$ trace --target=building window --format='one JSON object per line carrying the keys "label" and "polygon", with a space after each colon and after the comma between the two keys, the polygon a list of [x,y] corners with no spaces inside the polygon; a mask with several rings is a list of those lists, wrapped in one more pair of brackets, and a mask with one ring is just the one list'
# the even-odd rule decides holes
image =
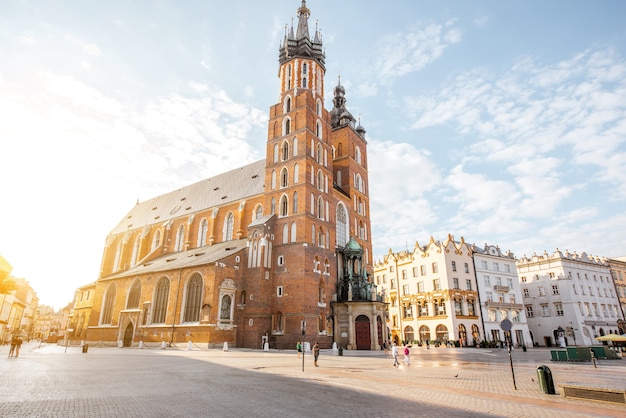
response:
{"label": "building window", "polygon": [[226,221],[224,227],[224,241],[229,241],[233,239],[234,220],[234,216],[232,212],[229,212],[226,218]]}
{"label": "building window", "polygon": [[282,161],[286,161],[289,157],[289,146],[288,141],[284,141],[282,145]]}
{"label": "building window", "polygon": [[417,267],[413,267],[412,270],[412,275],[413,277],[417,277],[418,276],[418,272]]}
{"label": "building window", "polygon": [[464,267],[465,273],[469,273],[469,267],[468,263],[464,263]]}
{"label": "building window", "polygon": [[200,274],[194,274],[188,282],[185,297],[185,307],[184,311],[183,322],[198,322],[200,318],[200,312],[202,300],[202,295],[203,281]]}
{"label": "building window", "polygon": [[434,273],[438,273],[438,269],[437,264],[435,261],[433,264],[432,262],[432,272]]}
{"label": "building window", "polygon": [[542,311],[542,316],[550,316],[549,308],[547,304],[543,304],[541,305]]}
{"label": "building window", "polygon": [[554,304],[556,315],[559,316],[563,316],[564,314],[563,307],[562,303],[556,303]]}
{"label": "building window", "polygon": [[554,295],[558,295],[560,294],[559,291],[558,285],[552,285],[552,294]]}
{"label": "building window", "polygon": [[402,272],[402,279],[406,280],[407,278],[407,271],[403,269]]}
{"label": "building window", "polygon": [[130,263],[131,267],[136,265],[137,258],[139,253],[139,245],[141,240],[141,236],[138,235],[136,238],[134,243],[133,250]]}
{"label": "building window", "polygon": [[403,295],[409,295],[409,285],[407,284],[408,285],[403,285]]}
{"label": "building window", "polygon": [[126,309],[136,309],[139,307],[139,303],[141,291],[141,284],[138,278],[133,283],[129,292],[126,307]]}
{"label": "building window", "polygon": [[426,275],[426,267],[425,265],[421,265],[420,268],[420,273],[422,276]]}
{"label": "building window", "polygon": [[283,295],[283,286],[277,286],[276,293],[277,297],[282,297]]}
{"label": "building window", "polygon": [[224,294],[221,299],[220,304],[220,321],[230,321],[232,317],[232,296],[228,294]]}
{"label": "building window", "polygon": [[433,279],[433,288],[435,291],[440,290],[440,283],[439,279]]}
{"label": "building window", "polygon": [[530,297],[529,289],[525,288],[521,290],[523,291],[523,297]]}
{"label": "building window", "polygon": [[160,241],[161,235],[159,230],[157,230],[154,236],[152,243],[151,251],[153,251],[160,245]]}
{"label": "building window", "polygon": [[184,244],[184,240],[185,230],[184,225],[180,225],[180,226],[177,231],[175,244],[174,251],[178,252],[183,250]]}
{"label": "building window", "polygon": [[197,245],[198,247],[202,247],[206,245],[206,241],[208,228],[208,222],[206,218],[203,218],[200,224],[200,226],[198,232],[198,236]]}
{"label": "building window", "polygon": [[100,323],[104,325],[105,324],[112,324],[112,317],[116,291],[116,285],[112,282],[108,287],[105,296],[103,300],[102,311],[102,315]]}
{"label": "building window", "polygon": [[526,313],[527,317],[531,318],[534,317],[533,308],[533,306],[531,305],[527,305],[525,306],[526,310]]}
{"label": "building window", "polygon": [[481,265],[482,269],[487,270],[488,270],[488,265],[487,261],[481,261]]}
{"label": "building window", "polygon": [[514,310],[511,312],[511,316],[512,322],[520,322],[520,320],[519,316],[520,316],[518,311]]}
{"label": "building window", "polygon": [[281,188],[284,188],[288,186],[288,172],[287,168],[283,168],[281,171]]}
{"label": "building window", "polygon": [[459,279],[457,278],[453,278],[453,288],[455,289],[459,289]]}
{"label": "building window", "polygon": [[280,203],[280,216],[287,216],[288,214],[288,201],[287,196],[283,195],[281,198]]}
{"label": "building window", "polygon": [[466,279],[466,289],[468,290],[472,290],[472,283],[471,279]]}
{"label": "building window", "polygon": [[456,272],[457,271],[456,266],[456,262],[454,261],[451,262],[452,271]]}
{"label": "building window", "polygon": [[158,281],[155,291],[155,295],[152,319],[152,323],[165,323],[168,302],[169,290],[169,281],[165,276]]}
{"label": "building window", "polygon": [[545,291],[543,287],[541,286],[539,287],[538,288],[538,296],[545,296]]}
{"label": "building window", "polygon": [[336,235],[337,245],[343,247],[348,242],[347,225],[348,222],[346,212],[344,205],[340,203],[337,205],[336,218]]}

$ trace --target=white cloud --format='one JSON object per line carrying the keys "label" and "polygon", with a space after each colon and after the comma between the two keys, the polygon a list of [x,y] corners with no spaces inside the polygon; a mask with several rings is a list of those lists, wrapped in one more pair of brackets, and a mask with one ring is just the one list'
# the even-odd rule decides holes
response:
{"label": "white cloud", "polygon": [[[407,241],[412,243],[415,239],[415,229],[426,228],[433,224],[437,219],[437,214],[425,196],[427,192],[437,189],[442,181],[439,168],[430,159],[429,155],[410,144],[387,141],[370,140],[368,147],[370,194],[372,198],[371,203],[371,223],[376,226],[376,233],[373,238],[375,255],[380,256],[392,246]],[[411,228],[406,227],[411,224]]]}
{"label": "white cloud", "polygon": [[367,81],[369,87],[358,90],[358,94],[376,94],[378,85],[388,85],[398,78],[421,69],[440,58],[446,48],[453,44],[460,42],[462,38],[462,33],[460,29],[454,26],[453,20],[441,24],[433,21],[416,23],[402,31],[386,35],[375,45],[373,54],[376,58],[365,66],[366,72],[362,78]]}

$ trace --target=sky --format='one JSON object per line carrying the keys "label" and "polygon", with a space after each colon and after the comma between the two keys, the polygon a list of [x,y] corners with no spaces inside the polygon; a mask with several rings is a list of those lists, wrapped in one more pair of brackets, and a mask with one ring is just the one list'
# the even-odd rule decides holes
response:
{"label": "sky", "polygon": [[[369,184],[374,260],[379,260],[391,249],[396,252],[452,235],[469,243],[497,245],[519,257],[558,250],[610,257],[626,256],[626,2],[569,0],[508,2],[499,1],[343,0],[309,0],[311,34],[319,27],[326,52],[326,109],[332,109],[332,90],[339,76],[346,89],[347,107],[368,132]],[[97,280],[106,236],[137,203],[264,158],[269,107],[278,101],[278,47],[296,14],[300,0],[174,1],[0,0],[0,254],[13,266],[13,276],[28,279],[42,303],[59,309],[71,301],[76,288]]]}

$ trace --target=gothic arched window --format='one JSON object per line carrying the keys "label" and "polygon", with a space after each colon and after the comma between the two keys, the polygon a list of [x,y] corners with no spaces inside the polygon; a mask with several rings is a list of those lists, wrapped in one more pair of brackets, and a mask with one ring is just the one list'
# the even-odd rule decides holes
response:
{"label": "gothic arched window", "polygon": [[112,323],[112,317],[116,291],[116,285],[112,282],[108,287],[106,291],[102,306],[102,314],[100,324],[104,325]]}
{"label": "gothic arched window", "polygon": [[197,244],[198,248],[206,245],[206,241],[208,229],[208,222],[206,218],[203,218],[201,221],[198,232],[198,237]]}
{"label": "gothic arched window", "polygon": [[226,218],[225,224],[224,227],[224,241],[229,241],[233,239],[234,220],[234,216],[232,212],[229,212]]}
{"label": "gothic arched window", "polygon": [[154,304],[152,319],[152,323],[158,324],[161,323],[165,323],[168,303],[169,291],[169,279],[166,277],[162,277],[158,282],[155,289]]}
{"label": "gothic arched window", "polygon": [[174,251],[182,251],[184,246],[184,241],[185,229],[184,225],[180,225],[180,226],[177,231],[175,244]]}
{"label": "gothic arched window", "polygon": [[128,294],[127,302],[126,305],[126,309],[136,309],[139,307],[139,303],[141,291],[141,284],[139,279],[136,279],[133,283]]}
{"label": "gothic arched window", "polygon": [[201,275],[196,273],[192,277],[187,284],[183,322],[198,322],[200,318],[200,314],[202,299],[202,295],[203,281]]}

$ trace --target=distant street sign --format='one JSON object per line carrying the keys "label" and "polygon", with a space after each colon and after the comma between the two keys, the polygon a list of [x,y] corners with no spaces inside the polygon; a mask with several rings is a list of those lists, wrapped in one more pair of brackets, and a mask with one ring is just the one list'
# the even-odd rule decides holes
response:
{"label": "distant street sign", "polygon": [[505,319],[501,322],[501,327],[505,332],[509,332],[511,330],[512,326],[511,320]]}

